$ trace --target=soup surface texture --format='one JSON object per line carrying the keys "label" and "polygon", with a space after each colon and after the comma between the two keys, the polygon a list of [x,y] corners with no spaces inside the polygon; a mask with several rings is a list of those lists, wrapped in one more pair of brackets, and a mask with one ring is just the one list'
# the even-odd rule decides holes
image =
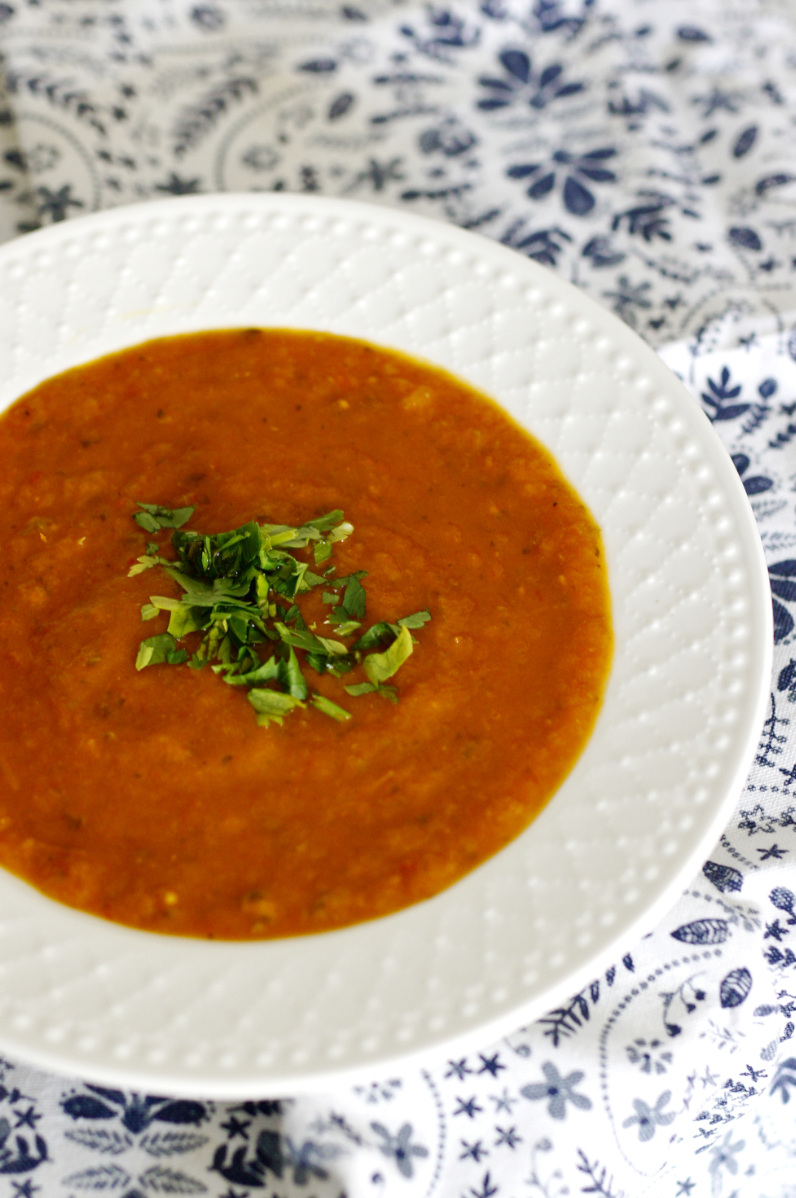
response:
{"label": "soup surface texture", "polygon": [[[610,605],[599,530],[548,454],[493,403],[445,373],[394,352],[332,335],[280,330],[228,330],[165,338],[121,352],[47,380],[14,404],[0,420],[0,518],[3,637],[0,646],[0,864],[59,901],[137,928],[181,935],[234,939],[278,937],[329,930],[390,913],[441,891],[518,836],[567,775],[593,729],[612,653]],[[253,520],[296,525],[338,508],[355,529],[321,569],[366,570],[367,625],[429,608],[431,620],[415,633],[415,650],[395,676],[397,704],[374,693],[349,698],[342,686],[366,678],[360,666],[343,679],[307,671],[312,688],[345,708],[353,717],[342,723],[309,706],[288,713],[282,725],[260,726],[242,688],[228,686],[210,669],[162,664],[135,670],[140,640],[165,629],[165,616],[141,622],[149,596],[181,593],[159,569],[127,576],[149,538],[131,518],[139,502],[196,507],[187,528],[219,533]],[[303,611],[320,636],[335,636],[319,594],[312,592]]]}

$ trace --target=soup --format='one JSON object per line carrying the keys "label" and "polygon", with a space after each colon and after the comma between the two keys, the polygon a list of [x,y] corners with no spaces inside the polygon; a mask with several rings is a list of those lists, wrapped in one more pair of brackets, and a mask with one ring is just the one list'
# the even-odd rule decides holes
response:
{"label": "soup", "polygon": [[[315,332],[246,329],[197,333],[152,341],[52,377],[16,402],[0,419],[0,518],[4,633],[0,663],[0,864],[60,902],[136,928],[185,936],[251,940],[320,932],[386,915],[439,893],[507,844],[528,825],[569,772],[593,729],[609,669],[612,639],[606,568],[598,527],[549,454],[487,398],[439,369],[371,344]],[[135,569],[141,558],[177,559],[169,531],[150,533],[132,518],[144,505],[188,512],[183,529],[213,535],[250,524],[299,526],[338,509],[345,536],[317,552],[312,542],[290,553],[322,582],[299,596],[302,622],[316,636],[345,643],[346,673],[302,664],[314,701],[298,703],[280,719],[259,722],[246,686],[225,686],[219,671],[196,660],[200,631],[177,638],[178,660],[136,669],[142,640],[163,635],[168,617],[151,599],[178,600],[182,592],[167,568]],[[401,638],[412,649],[382,687],[368,687],[367,656],[352,649],[367,628],[389,624],[425,612]],[[339,637],[340,578],[359,578],[368,604],[357,628]],[[293,600],[271,590],[272,620],[283,624]],[[262,658],[274,649],[267,637],[251,651]]]}

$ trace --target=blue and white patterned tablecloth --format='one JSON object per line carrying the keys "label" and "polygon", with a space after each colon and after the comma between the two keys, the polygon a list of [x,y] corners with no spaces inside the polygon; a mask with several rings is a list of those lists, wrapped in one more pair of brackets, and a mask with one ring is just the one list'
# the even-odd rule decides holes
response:
{"label": "blue and white patterned tablecloth", "polygon": [[410,0],[3,0],[0,4],[0,238],[105,207],[164,195],[225,190],[312,191],[398,206],[477,230],[558,271],[632,325],[680,375],[733,456],[759,522],[771,573],[777,644],[769,710],[753,771],[734,815],[699,876],[649,936],[626,947],[610,969],[539,1022],[479,1051],[309,1099],[259,1094],[237,1103],[213,1103],[111,1090],[36,1072],[20,1061],[0,1061],[0,1198],[205,1194],[215,1198],[395,1198],[554,1198],[585,1193],[610,1198],[783,1198],[796,1192],[796,833],[796,7],[770,0],[470,0],[429,5]]}

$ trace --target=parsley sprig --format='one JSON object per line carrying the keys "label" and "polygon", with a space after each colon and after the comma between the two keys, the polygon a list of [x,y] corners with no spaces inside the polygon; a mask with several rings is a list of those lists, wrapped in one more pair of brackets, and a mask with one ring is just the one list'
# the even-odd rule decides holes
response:
{"label": "parsley sprig", "polygon": [[[427,608],[391,623],[380,621],[361,632],[367,608],[363,569],[339,578],[331,561],[333,546],[354,532],[339,509],[298,526],[250,522],[229,532],[206,534],[184,529],[195,508],[170,509],[161,505],[139,503],[133,518],[150,535],[172,530],[171,543],[177,558],[163,557],[158,542],[152,540],[128,572],[131,577],[156,566],[181,589],[181,596],[152,595],[140,612],[146,622],[167,611],[168,629],[141,641],[135,667],[186,664],[193,668],[210,667],[227,685],[245,687],[260,724],[279,723],[293,710],[310,705],[336,721],[349,721],[351,712],[309,687],[303,670],[342,677],[361,664],[368,680],[343,687],[352,698],[373,692],[396,703],[397,687],[387,684],[412,653],[415,643],[412,633],[431,619]],[[299,599],[317,587],[322,587],[322,602],[328,606],[327,623],[333,635],[321,635],[304,621]],[[298,558],[293,550],[312,550],[312,561]],[[180,643],[194,633],[193,650]]]}

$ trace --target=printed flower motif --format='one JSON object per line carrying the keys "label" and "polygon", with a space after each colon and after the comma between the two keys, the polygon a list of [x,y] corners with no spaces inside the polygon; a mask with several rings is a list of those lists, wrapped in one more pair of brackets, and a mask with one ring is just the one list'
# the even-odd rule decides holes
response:
{"label": "printed flower motif", "polygon": [[739,110],[738,106],[741,102],[743,97],[739,92],[731,92],[714,86],[710,92],[693,98],[692,103],[703,106],[702,113],[703,118],[707,119],[719,111],[725,111],[736,114]]}
{"label": "printed flower motif", "polygon": [[745,1147],[745,1141],[741,1140],[731,1144],[732,1131],[729,1131],[722,1144],[716,1147],[712,1153],[712,1158],[709,1170],[712,1174],[716,1174],[724,1167],[733,1175],[738,1173],[738,1162],[735,1155]]}
{"label": "printed flower motif", "polygon": [[392,1135],[386,1127],[374,1121],[370,1126],[385,1142],[379,1146],[383,1154],[394,1159],[400,1173],[405,1177],[410,1179],[413,1175],[413,1157],[428,1157],[428,1150],[422,1145],[410,1143],[413,1131],[412,1124],[404,1123],[396,1135]]}
{"label": "printed flower motif", "polygon": [[172,171],[167,179],[161,183],[155,184],[156,191],[174,195],[178,195],[195,194],[201,190],[201,181],[198,177],[190,179],[182,178]]}
{"label": "printed flower motif", "polygon": [[37,187],[35,193],[39,218],[47,216],[55,223],[68,219],[70,208],[84,208],[83,202],[72,195],[72,184],[68,183],[54,191],[45,186]]}
{"label": "printed flower motif", "polygon": [[605,298],[613,300],[613,309],[617,315],[632,327],[636,327],[637,319],[636,309],[641,310],[649,310],[652,306],[652,301],[647,297],[647,293],[651,288],[651,283],[647,280],[637,284],[633,283],[628,276],[623,274],[617,278],[617,289],[603,292]]}
{"label": "printed flower motif", "polygon": [[664,1112],[663,1109],[671,1099],[671,1091],[666,1090],[658,1099],[654,1108],[650,1108],[648,1104],[640,1099],[634,1100],[633,1106],[636,1113],[628,1117],[622,1124],[626,1128],[638,1123],[639,1141],[645,1142],[653,1138],[657,1126],[664,1126],[672,1122],[675,1117],[674,1112]]}
{"label": "printed flower motif", "polygon": [[554,152],[550,163],[528,163],[511,165],[507,171],[508,178],[525,179],[535,176],[526,193],[531,199],[538,200],[549,194],[555,186],[559,175],[563,175],[563,199],[565,208],[574,215],[585,216],[595,207],[596,200],[583,180],[594,182],[616,182],[616,174],[602,164],[617,154],[614,147],[605,147],[580,155],[561,150]]}
{"label": "printed flower motif", "polygon": [[649,1074],[653,1072],[660,1074],[665,1073],[673,1058],[672,1052],[666,1049],[665,1043],[655,1038],[648,1041],[643,1038],[637,1038],[634,1042],[626,1047],[626,1052],[631,1063],[639,1065],[642,1072]]}
{"label": "printed flower motif", "polygon": [[388,1080],[374,1081],[366,1085],[354,1087],[355,1092],[362,1096],[367,1103],[374,1104],[383,1101],[391,1101],[402,1087],[403,1083],[400,1078],[393,1078]]}
{"label": "printed flower motif", "polygon": [[548,1113],[552,1118],[563,1120],[566,1116],[566,1105],[569,1100],[577,1107],[584,1110],[591,1108],[592,1104],[589,1098],[575,1092],[574,1088],[580,1082],[584,1075],[582,1071],[575,1071],[563,1078],[554,1064],[549,1061],[541,1065],[546,1081],[521,1087],[520,1094],[532,1101],[548,1099]]}
{"label": "printed flower motif", "polygon": [[481,86],[490,90],[491,94],[478,100],[477,107],[485,111],[494,111],[508,107],[517,101],[527,103],[530,107],[541,110],[553,100],[581,92],[585,85],[581,82],[562,82],[563,67],[560,63],[553,63],[539,71],[534,71],[531,59],[523,50],[507,49],[500,53],[499,60],[506,73],[504,78],[481,76],[478,81]]}

